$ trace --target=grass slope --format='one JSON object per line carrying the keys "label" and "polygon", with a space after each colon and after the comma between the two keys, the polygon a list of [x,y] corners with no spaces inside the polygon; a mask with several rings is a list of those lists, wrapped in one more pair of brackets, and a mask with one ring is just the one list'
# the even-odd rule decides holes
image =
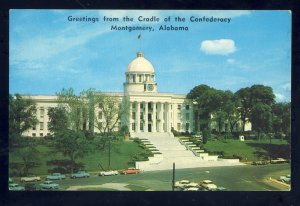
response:
{"label": "grass slope", "polygon": [[[114,169],[118,170],[134,166],[135,165],[129,165],[128,163],[131,159],[132,156],[142,151],[142,148],[138,147],[136,143],[132,142],[122,141],[113,142],[111,146],[111,162],[110,169]],[[51,160],[60,160],[67,159],[59,153],[54,153],[49,146],[43,142],[38,144],[37,149],[41,154],[38,162],[41,164],[37,167],[30,169],[30,173],[38,175],[44,175],[49,174],[49,170],[56,166],[51,165],[47,165],[47,162]],[[108,168],[108,150],[104,151],[97,151],[88,155],[81,159],[76,160],[77,163],[81,162],[85,165],[84,169],[91,172],[94,171],[98,171],[102,170],[99,166],[99,162],[105,170]],[[18,156],[16,151],[10,151],[9,156],[9,163],[18,162],[22,162],[21,158]]]}

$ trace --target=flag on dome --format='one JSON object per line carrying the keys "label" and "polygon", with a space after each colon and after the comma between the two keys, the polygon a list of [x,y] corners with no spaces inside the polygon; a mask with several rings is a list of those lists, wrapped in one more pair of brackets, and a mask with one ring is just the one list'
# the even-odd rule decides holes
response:
{"label": "flag on dome", "polygon": [[141,38],[141,34],[139,34],[138,37],[139,40]]}

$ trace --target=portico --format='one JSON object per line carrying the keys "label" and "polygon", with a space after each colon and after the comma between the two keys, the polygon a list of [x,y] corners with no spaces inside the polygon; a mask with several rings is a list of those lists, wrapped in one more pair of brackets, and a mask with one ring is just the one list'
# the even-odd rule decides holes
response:
{"label": "portico", "polygon": [[171,119],[169,113],[171,113],[171,103],[169,102],[151,101],[133,101],[131,102],[130,103],[130,118],[129,116],[131,128],[130,126],[130,132],[170,132],[171,130]]}

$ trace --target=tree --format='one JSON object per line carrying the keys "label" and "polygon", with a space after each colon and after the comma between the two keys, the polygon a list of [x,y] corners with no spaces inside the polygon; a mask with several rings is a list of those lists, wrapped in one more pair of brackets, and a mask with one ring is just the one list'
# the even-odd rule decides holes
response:
{"label": "tree", "polygon": [[216,104],[215,100],[215,96],[214,96],[216,93],[215,89],[212,88],[206,85],[201,84],[195,87],[188,93],[187,98],[192,100],[195,104],[196,108],[196,115],[195,113],[196,121],[196,125],[198,125],[198,120],[200,124],[200,129],[203,131],[209,129],[209,127],[211,119],[211,115],[214,110],[215,112],[215,104]]}
{"label": "tree", "polygon": [[251,92],[249,87],[248,87],[238,90],[235,94],[239,102],[239,106],[237,109],[238,112],[242,122],[242,130],[244,133],[245,129],[245,126],[247,122],[249,122],[250,117],[251,113],[251,106],[252,108],[251,101]]}
{"label": "tree", "polygon": [[271,130],[272,122],[272,117],[271,108],[269,105],[259,102],[254,105],[252,109],[251,116],[252,129],[258,133],[258,138],[260,141],[261,133],[262,132],[268,132]]}
{"label": "tree", "polygon": [[290,131],[290,126],[291,116],[290,107],[290,103],[277,103],[272,106],[273,120],[273,124],[272,126],[276,136],[280,136],[280,138],[282,138],[284,133],[289,139]]}
{"label": "tree", "polygon": [[61,131],[63,131],[69,128],[69,121],[66,109],[64,107],[58,106],[60,107],[55,107],[49,108],[48,112],[49,120],[49,130],[54,133]]}
{"label": "tree", "polygon": [[[127,122],[128,122],[129,102],[127,96],[123,97],[122,101],[121,102],[118,96],[107,95],[99,93],[94,96],[95,109],[94,107],[94,109],[99,112],[97,116],[96,114],[95,122],[96,122],[95,126],[106,138],[106,142],[105,140],[104,143],[104,148],[107,140],[108,142],[108,150],[109,148],[108,155],[109,155],[108,162],[108,169],[110,168],[111,160],[111,144],[112,132],[118,125],[117,123],[122,119]],[[127,126],[126,124],[122,126]]]}
{"label": "tree", "polygon": [[82,158],[86,155],[91,152],[91,144],[85,137],[82,131],[75,131],[67,129],[66,130],[60,131],[56,133],[54,145],[54,150],[63,154],[63,156],[68,157],[70,161],[71,165],[70,167],[71,169],[71,173],[73,172],[76,164],[76,160],[80,158]]}
{"label": "tree", "polygon": [[22,161],[18,162],[10,162],[10,170],[14,170],[17,171],[18,174],[16,175],[28,176],[29,172],[31,169],[40,165],[39,161],[40,159],[40,152],[37,150],[35,145],[30,142],[31,143],[18,149],[14,154],[18,156],[18,158]]}
{"label": "tree", "polygon": [[15,94],[15,96],[9,95],[9,135],[16,134],[20,136],[22,135],[22,133],[30,128],[34,127],[38,122],[37,118],[36,117],[36,106],[34,102],[30,99],[26,99],[22,98],[20,94]]}

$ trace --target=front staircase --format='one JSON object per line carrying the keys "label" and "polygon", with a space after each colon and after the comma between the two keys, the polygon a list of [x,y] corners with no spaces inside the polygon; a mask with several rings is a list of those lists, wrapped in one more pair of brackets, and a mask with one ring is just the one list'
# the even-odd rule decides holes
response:
{"label": "front staircase", "polygon": [[[145,171],[164,170],[168,170],[172,169],[174,162],[176,169],[185,168],[209,167],[220,166],[224,166],[243,165],[237,161],[232,161],[221,160],[216,156],[211,156],[206,153],[202,152],[198,154],[188,149],[187,145],[180,143],[178,138],[174,137],[173,133],[132,133],[131,136],[133,138],[138,138],[145,142],[148,146],[152,148],[156,148],[158,151],[155,152],[153,157],[149,157],[149,161],[136,162],[136,167]],[[160,154],[155,154],[159,152]]]}

